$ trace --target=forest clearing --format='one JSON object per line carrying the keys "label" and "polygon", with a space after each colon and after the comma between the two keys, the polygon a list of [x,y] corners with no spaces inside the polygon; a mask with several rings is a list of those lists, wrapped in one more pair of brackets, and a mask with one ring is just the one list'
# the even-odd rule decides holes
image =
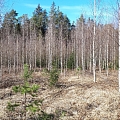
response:
{"label": "forest clearing", "polygon": [[[11,9],[8,11],[3,12],[4,4],[6,4],[5,0],[0,0],[0,120],[120,120],[120,1],[117,0],[109,5],[107,1],[97,0],[86,1],[86,6],[82,6],[82,1],[79,1],[80,6],[71,4],[70,6],[56,6],[55,2],[48,6],[37,3],[34,0],[32,4],[18,3],[19,7],[25,9],[29,7],[33,10],[31,16],[29,16],[30,12],[29,10],[27,15],[25,11],[24,11],[23,15],[19,14],[15,9]],[[76,19],[76,21],[71,21],[67,15],[68,14],[62,12],[63,8],[69,11],[67,12],[73,14],[69,10],[78,10],[79,15]],[[85,13],[84,8],[88,10],[88,13]],[[48,7],[51,9],[48,12]]]}
{"label": "forest clearing", "polygon": [[[98,72],[96,77],[98,82],[94,83],[93,80],[93,75],[88,73],[83,75],[81,73],[78,79],[78,76],[77,76],[75,71],[70,71],[72,72],[67,72],[66,77],[60,76],[57,84],[56,87],[51,88],[48,83],[48,78],[44,72],[37,72],[33,73],[33,77],[31,81],[31,82],[39,84],[40,86],[38,94],[38,98],[43,99],[43,103],[42,104],[41,109],[48,114],[52,114],[54,115],[54,119],[44,119],[47,120],[119,120],[120,118],[120,95],[118,91],[118,80],[117,76],[118,72],[116,71],[111,71],[110,75],[107,78],[106,73],[101,73],[101,76]],[[9,85],[5,86],[4,85],[5,89],[3,89],[2,83],[1,81],[0,88],[0,97],[1,95],[0,102],[0,108],[2,108],[0,114],[0,118],[1,120],[5,120],[10,119],[8,118],[5,110],[6,109],[6,105],[8,101],[13,100],[22,101],[22,99],[21,95],[17,95],[11,92],[12,85],[17,85],[22,83],[22,79],[21,79],[20,75],[19,75],[15,77],[9,76],[5,75],[7,76],[3,76],[3,82]],[[14,112],[14,119],[19,116],[16,117]],[[19,117],[18,120],[20,119]],[[41,120],[43,119],[38,119]]]}

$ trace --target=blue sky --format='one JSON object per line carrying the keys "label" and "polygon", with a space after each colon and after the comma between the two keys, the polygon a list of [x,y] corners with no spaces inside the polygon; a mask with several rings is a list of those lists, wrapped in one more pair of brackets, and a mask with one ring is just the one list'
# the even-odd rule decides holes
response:
{"label": "blue sky", "polygon": [[[93,15],[93,6],[94,0],[54,0],[54,1],[56,5],[56,7],[59,6],[61,11],[68,16],[72,23],[72,21],[75,21],[79,18],[82,13],[84,14],[85,18],[92,17]],[[32,16],[33,12],[39,3],[42,8],[47,10],[48,12],[49,13],[51,5],[53,1],[53,0],[5,0],[5,11],[10,11],[8,10],[15,9],[19,14],[19,16],[22,16],[24,14],[28,14],[29,17]],[[97,2],[97,18],[101,21],[105,20],[106,22],[106,17],[110,19],[111,20],[113,16],[112,11],[112,5],[116,6],[115,5],[115,1],[117,0],[96,0]]]}

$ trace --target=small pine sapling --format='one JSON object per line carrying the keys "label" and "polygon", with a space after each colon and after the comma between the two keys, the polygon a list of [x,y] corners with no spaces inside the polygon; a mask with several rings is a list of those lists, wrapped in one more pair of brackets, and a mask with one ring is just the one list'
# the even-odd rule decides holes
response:
{"label": "small pine sapling", "polygon": [[56,86],[56,84],[58,81],[59,76],[59,72],[57,68],[56,67],[52,67],[54,68],[50,71],[50,76],[49,83],[50,81],[50,86]]}
{"label": "small pine sapling", "polygon": [[[33,113],[33,114],[38,111],[40,110],[39,107],[42,103],[42,100],[38,100],[34,99],[32,103],[28,102],[27,101],[27,94],[29,94],[32,98],[37,97],[37,92],[39,88],[39,85],[33,84],[31,86],[28,80],[31,76],[32,72],[29,71],[28,66],[26,63],[24,66],[24,73],[23,75],[24,81],[23,85],[13,86],[12,90],[17,94],[17,93],[21,93],[24,97],[24,108],[25,120],[27,119],[26,116],[27,111],[29,111]],[[21,105],[16,103],[15,104],[13,103],[8,102],[7,109],[10,111],[15,111],[15,108]]]}

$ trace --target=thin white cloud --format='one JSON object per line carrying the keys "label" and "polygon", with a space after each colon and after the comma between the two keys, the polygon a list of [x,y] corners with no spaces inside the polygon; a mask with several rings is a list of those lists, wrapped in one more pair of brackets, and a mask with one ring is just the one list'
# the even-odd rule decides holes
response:
{"label": "thin white cloud", "polygon": [[[38,5],[39,4],[24,4],[24,6],[32,8],[36,8]],[[44,9],[49,9],[51,7],[49,6],[39,5],[43,8]]]}
{"label": "thin white cloud", "polygon": [[[88,6],[60,6],[60,10],[79,10],[88,9]],[[32,8],[36,8],[38,4],[24,4],[24,6]],[[50,6],[40,5],[42,8],[46,9],[50,9]]]}
{"label": "thin white cloud", "polygon": [[[71,15],[75,15],[78,19],[82,13],[83,15],[84,13],[84,17],[93,17],[93,7],[89,5],[74,6],[67,6],[61,5],[63,6],[59,6],[60,10],[64,12],[62,13],[65,13],[71,16]],[[99,8],[96,13],[96,17],[99,19],[100,18],[104,18],[102,17],[106,18],[106,16],[111,17],[112,17],[112,14],[111,14],[107,12],[106,11],[104,7],[104,9],[100,8],[102,9]],[[39,4],[23,4],[27,7],[32,8],[36,8],[38,5]],[[43,9],[45,9],[50,10],[50,6],[42,5],[40,5]],[[108,8],[110,6],[107,6],[107,10]]]}
{"label": "thin white cloud", "polygon": [[24,6],[32,8],[36,8],[37,6],[37,4],[24,4]]}
{"label": "thin white cloud", "polygon": [[81,10],[88,9],[88,6],[60,6],[60,9],[65,10]]}

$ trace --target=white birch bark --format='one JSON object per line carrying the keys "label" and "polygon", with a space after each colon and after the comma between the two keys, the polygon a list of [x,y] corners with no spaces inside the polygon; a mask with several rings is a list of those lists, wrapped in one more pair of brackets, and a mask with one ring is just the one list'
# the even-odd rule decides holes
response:
{"label": "white birch bark", "polygon": [[62,34],[62,25],[61,23],[60,35],[60,39],[61,45],[60,50],[60,54],[61,66],[61,75],[63,71],[63,47]]}
{"label": "white birch bark", "polygon": [[78,62],[79,50],[79,22],[77,22],[76,31],[75,30],[76,35],[75,40],[76,38],[76,71],[78,68]]}
{"label": "white birch bark", "polygon": [[96,69],[95,71],[96,67],[95,56],[95,43],[96,29],[96,0],[94,0],[94,29],[93,42],[93,72],[94,82],[96,82]]}
{"label": "white birch bark", "polygon": [[49,41],[48,46],[48,70],[51,70],[52,68],[52,44],[53,40],[51,39],[55,39],[53,37],[53,26],[51,22],[50,25],[48,32],[48,43]]}
{"label": "white birch bark", "polygon": [[101,34],[102,36],[101,31],[102,33],[101,29],[101,25],[100,27],[100,31],[99,44],[100,48],[99,49],[99,72],[101,75],[101,48],[102,46],[101,43],[102,45],[101,40]]}
{"label": "white birch bark", "polygon": [[41,48],[42,50],[41,46],[42,48],[42,44],[41,40],[42,42],[42,37],[40,33],[39,35],[39,55],[40,67],[40,71],[41,69]]}
{"label": "white birch bark", "polygon": [[16,56],[17,64],[16,62],[17,66],[16,64],[17,74],[18,72],[19,67],[18,64],[18,60],[19,62],[18,58],[19,60],[18,55],[18,51],[19,53],[18,46],[18,34],[17,36],[17,40],[16,43],[17,41],[16,46]]}
{"label": "white birch bark", "polygon": [[29,24],[27,24],[27,33],[25,34],[27,34],[26,38],[25,49],[25,56],[26,62],[24,63],[28,64],[29,63],[28,60],[28,54],[29,48],[28,50],[29,45],[28,47],[29,34],[28,32],[29,30]]}
{"label": "white birch bark", "polygon": [[[14,74],[16,74],[16,40],[14,40],[14,69],[13,67],[14,70]],[[15,36],[15,32],[14,30],[14,34]]]}
{"label": "white birch bark", "polygon": [[119,16],[118,14],[119,18],[119,70],[118,74],[119,86],[119,93],[120,91],[120,4],[119,6],[119,14],[118,12]]}
{"label": "white birch bark", "polygon": [[8,71],[9,75],[11,71],[11,56],[12,58],[11,53],[11,43],[12,37],[9,32],[9,27],[8,29],[8,42],[7,55],[8,61],[7,59],[8,63]]}
{"label": "white birch bark", "polygon": [[24,48],[25,44],[24,46],[25,42],[25,34],[24,25],[23,28],[23,34],[22,39],[23,37],[22,46],[22,63],[21,67],[22,65],[21,70],[24,68]]}
{"label": "white birch bark", "polygon": [[31,21],[30,22],[30,37],[29,50],[29,61],[30,71],[32,68],[32,49],[31,51],[32,47],[31,49],[32,45],[32,34]]}
{"label": "white birch bark", "polygon": [[90,51],[89,49],[90,59],[89,66],[90,68],[89,69],[91,74],[92,70],[92,54],[91,50],[92,48],[90,43]]}
{"label": "white birch bark", "polygon": [[106,59],[107,57],[106,64],[107,65],[106,68],[107,66],[106,72],[108,77],[108,66],[109,68],[108,63],[108,50],[109,38],[109,25],[107,31],[108,29],[108,33],[107,44],[106,48],[107,50],[106,49],[107,54]]}
{"label": "white birch bark", "polygon": [[113,57],[114,60],[113,65],[114,67],[113,68],[115,71],[116,67],[116,53],[115,40],[115,33],[113,33],[114,35],[114,40],[113,38],[114,42],[114,49],[113,47],[114,51],[113,49],[114,53],[113,52],[114,55],[114,59]]}
{"label": "white birch bark", "polygon": [[34,70],[36,70],[36,66],[37,56],[37,44],[36,46],[37,42],[37,37],[35,31],[35,27],[34,29],[34,38],[35,36],[34,41]]}
{"label": "white birch bark", "polygon": [[[2,39],[3,39],[2,37],[0,42],[1,44],[0,49],[1,47],[0,58],[1,59],[0,62],[1,66],[0,67],[0,80],[2,80],[2,74],[3,68],[2,70],[3,61],[2,63],[3,59],[3,51],[2,53],[3,49],[3,44]],[[2,34],[2,29],[1,32]]]}
{"label": "white birch bark", "polygon": [[83,31],[84,33],[83,28],[83,18],[81,22],[82,24],[82,32],[81,30],[82,38],[82,46],[81,47],[82,51],[81,49],[82,54],[81,52],[82,56],[82,71],[84,74],[85,69],[84,65],[85,67],[84,63],[85,65],[84,52],[85,52],[84,49],[85,45],[84,42],[84,38]]}

